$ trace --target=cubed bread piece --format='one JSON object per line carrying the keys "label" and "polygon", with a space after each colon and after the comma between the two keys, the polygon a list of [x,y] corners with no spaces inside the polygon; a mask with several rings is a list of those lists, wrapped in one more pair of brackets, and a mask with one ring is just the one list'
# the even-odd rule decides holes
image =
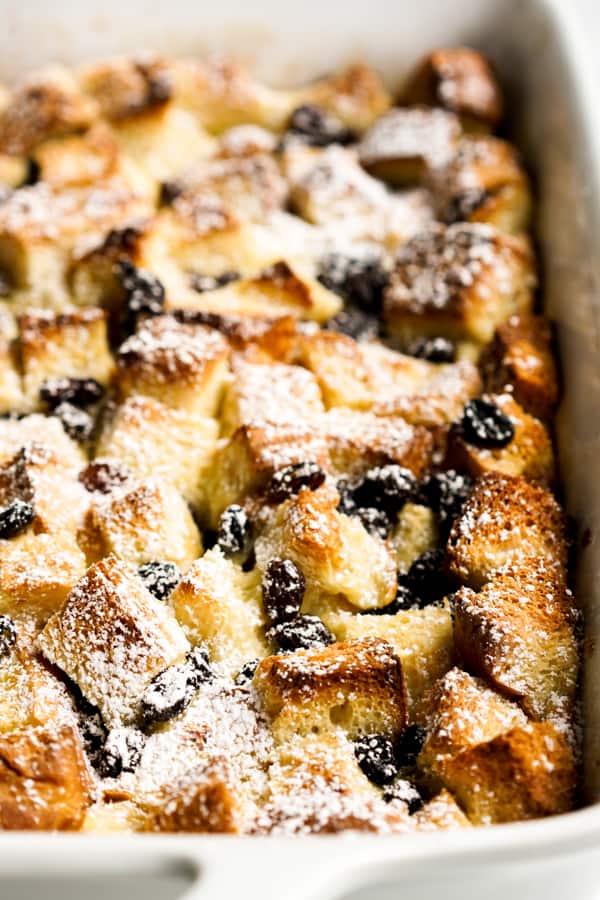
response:
{"label": "cubed bread piece", "polygon": [[31,628],[31,621],[24,619],[16,619],[17,642],[3,657],[0,669],[0,735],[29,727],[48,725],[58,726],[65,724],[73,726],[77,719],[71,696],[65,686],[38,656],[32,656],[31,640],[35,635],[35,623]]}
{"label": "cubed bread piece", "polygon": [[226,337],[234,350],[240,353],[239,357],[248,362],[259,363],[281,362],[288,363],[294,360],[297,341],[304,326],[295,315],[287,314],[280,314],[276,316],[248,316],[238,313],[221,313],[199,310],[187,309],[179,312],[175,311],[174,315],[184,320],[206,325],[219,331]]}
{"label": "cubed bread piece", "polygon": [[453,760],[444,780],[474,825],[518,821],[563,813],[572,808],[577,775],[573,753],[565,736],[551,722],[539,722],[517,727],[485,743],[481,743],[462,753]]}
{"label": "cubed bread piece", "polygon": [[531,414],[545,421],[549,419],[556,408],[559,393],[557,368],[552,351],[552,336],[550,323],[542,316],[525,314],[511,317],[497,327],[493,340],[485,349],[480,360],[480,365],[486,389],[495,392],[509,390],[520,405]]}
{"label": "cubed bread piece", "polygon": [[390,107],[390,98],[381,78],[374,69],[362,62],[356,62],[327,77],[311,82],[297,91],[296,106],[307,103],[321,106],[333,113],[352,129],[363,131]]}
{"label": "cubed bread piece", "polygon": [[175,487],[193,507],[200,501],[200,480],[214,453],[218,431],[217,420],[182,409],[168,406],[149,396],[132,396],[116,408],[111,416],[106,420],[96,448],[96,457],[115,458],[122,462],[139,479],[155,477],[159,482],[164,479]]}
{"label": "cubed bread piece", "polygon": [[358,615],[345,612],[323,615],[323,620],[339,641],[345,641],[370,637],[386,640],[390,644],[401,661],[406,688],[408,713],[411,721],[422,721],[426,707],[427,694],[433,684],[447,672],[454,663],[454,645],[451,613],[448,607],[431,607],[404,610],[391,615]]}
{"label": "cubed bread piece", "polygon": [[82,130],[90,125],[97,111],[96,105],[81,92],[72,74],[63,67],[53,66],[33,74],[16,87],[0,116],[0,150],[10,154],[27,154],[38,144],[45,139]]}
{"label": "cubed bread piece", "polygon": [[488,60],[480,53],[467,47],[439,48],[423,59],[408,81],[402,94],[402,101],[406,103],[422,103],[451,110],[460,117],[463,127],[470,131],[486,131],[497,126],[503,114],[503,99],[499,84]]}
{"label": "cubed bread piece", "polygon": [[271,131],[261,126],[253,124],[244,124],[233,126],[219,136],[217,155],[222,158],[243,157],[266,153],[270,154],[276,151],[280,140],[279,136]]}
{"label": "cubed bread piece", "polygon": [[464,587],[455,594],[455,638],[458,651],[469,668],[488,680],[499,690],[518,700],[529,716],[539,720],[553,717],[568,720],[572,713],[579,672],[579,650],[576,631],[577,616],[572,595],[566,587],[561,573],[554,572],[548,563],[529,560],[526,565],[508,567],[500,571],[477,593]]}
{"label": "cubed bread piece", "polygon": [[108,345],[106,315],[101,309],[90,308],[70,312],[57,314],[38,312],[30,312],[19,316],[19,350],[23,376],[23,385],[26,401],[30,408],[40,408],[39,390],[47,378],[92,378],[106,386],[115,367]]}
{"label": "cubed bread piece", "polygon": [[418,759],[419,765],[428,773],[444,781],[447,772],[451,771],[460,755],[472,748],[484,744],[516,727],[524,727],[527,721],[523,711],[515,704],[507,700],[486,686],[485,682],[457,668],[453,668],[435,685],[429,699],[429,713],[426,739]]}
{"label": "cubed bread piece", "polygon": [[443,789],[424,805],[415,815],[413,821],[418,831],[426,832],[444,830],[453,830],[472,827],[469,820],[448,791]]}
{"label": "cubed bread piece", "polygon": [[137,116],[149,110],[160,109],[170,100],[173,90],[171,67],[168,61],[159,57],[145,55],[131,58],[116,58],[84,67],[79,74],[79,80],[82,90],[95,100],[102,118],[118,121]]}
{"label": "cubed bread piece", "polygon": [[217,758],[207,763],[196,765],[173,783],[163,788],[160,806],[149,816],[144,830],[159,832],[219,833],[243,833],[246,819],[243,794],[240,786],[225,758]]}
{"label": "cubed bread piece", "polygon": [[230,434],[243,425],[258,422],[297,422],[309,419],[324,410],[318,383],[312,373],[303,368],[282,363],[258,364],[239,359],[233,364],[233,380],[227,390],[221,414],[222,433]]}
{"label": "cubed bread piece", "polygon": [[43,623],[54,612],[61,607],[69,592],[86,570],[86,558],[75,542],[60,534],[36,534],[27,532],[19,538],[0,542],[0,612],[13,615],[21,613],[31,614]]}
{"label": "cubed bread piece", "polygon": [[180,323],[170,316],[159,316],[144,321],[136,333],[121,345],[117,359],[117,385],[122,396],[137,394],[151,396],[168,406],[205,416],[214,415],[217,411],[228,374],[228,362],[230,351],[227,341],[216,331],[204,326]]}
{"label": "cubed bread piece", "polygon": [[521,477],[492,473],[479,479],[452,528],[446,549],[450,571],[471,587],[478,588],[490,579],[493,572],[507,565],[538,557],[551,567],[562,567],[566,566],[567,552],[565,515],[554,497],[545,489],[531,484]]}
{"label": "cubed bread piece", "polygon": [[401,663],[388,643],[375,637],[335,644],[323,649],[303,650],[287,655],[270,656],[260,662],[253,681],[266,713],[270,717],[274,735],[281,742],[289,741],[297,735],[326,734],[342,729],[352,739],[364,734],[377,733],[398,737],[406,725],[405,689]]}
{"label": "cubed bread piece", "polygon": [[398,585],[394,555],[388,543],[368,533],[358,518],[344,515],[337,510],[338,494],[325,485],[314,492],[304,487],[299,494],[276,507],[255,545],[257,563],[263,571],[272,558],[289,558],[297,564],[306,578],[308,591],[333,595],[340,594],[354,607],[364,610],[382,607],[393,600]]}
{"label": "cubed bread piece", "polygon": [[59,419],[38,414],[34,414],[16,419],[0,419],[0,466],[9,462],[22,447],[35,443],[41,444],[53,451],[66,467],[73,472],[79,469],[85,463],[85,456],[78,444],[68,437]]}
{"label": "cubed bread piece", "polygon": [[65,136],[44,141],[34,150],[33,157],[39,169],[39,179],[60,190],[70,186],[91,184],[104,179],[118,172],[122,161],[117,143],[110,129],[104,123],[99,122],[83,134]]}
{"label": "cubed bread piece", "polygon": [[468,441],[462,428],[458,426],[450,430],[447,451],[447,461],[450,466],[467,471],[475,477],[494,471],[516,476],[521,476],[529,481],[550,485],[555,482],[555,460],[550,435],[542,422],[525,412],[508,392],[497,395],[486,395],[484,399],[494,403],[511,422],[514,429],[514,436],[505,447],[487,448],[478,446]]}
{"label": "cubed bread piece", "polygon": [[66,725],[58,726],[49,724],[43,727],[31,727],[0,735],[0,827],[5,830],[78,830],[90,801],[91,785],[79,736],[73,727]]}
{"label": "cubed bread piece", "polygon": [[375,122],[363,137],[358,147],[359,158],[362,165],[373,175],[396,186],[422,182],[431,167],[444,165],[454,155],[461,130],[459,121],[454,114],[443,110],[423,107],[393,109]]}
{"label": "cubed bread piece", "polygon": [[203,497],[201,507],[203,516],[212,527],[216,527],[220,514],[230,504],[243,502],[246,497],[263,489],[275,472],[286,466],[302,462],[315,462],[326,470],[329,466],[329,457],[324,437],[315,431],[311,423],[264,422],[241,426],[228,438],[218,443],[216,455],[201,486]]}
{"label": "cubed bread piece", "polygon": [[217,546],[192,565],[171,595],[170,603],[188,639],[194,644],[203,643],[208,649],[211,660],[230,675],[236,675],[245,663],[255,658],[267,656],[270,652],[265,637],[266,620],[263,609],[260,585],[260,572],[256,569],[245,573],[241,567],[225,557]]}
{"label": "cubed bread piece", "polygon": [[529,225],[532,209],[532,198],[528,179],[514,147],[506,141],[486,136],[467,136],[460,141],[457,150],[452,159],[432,172],[431,179],[431,188],[436,198],[436,205],[441,220],[449,224],[458,221],[481,222],[490,224],[507,233],[516,234],[525,230]]}
{"label": "cubed bread piece", "polygon": [[424,428],[408,424],[404,419],[392,417],[379,417],[370,412],[338,407],[329,410],[317,419],[317,426],[326,436],[334,474],[352,479],[358,477],[372,467],[395,463],[409,469],[418,477],[422,476],[431,465],[434,447],[434,441],[430,432]]}
{"label": "cubed bread piece", "polygon": [[81,829],[82,833],[100,833],[113,834],[117,832],[130,832],[142,830],[146,820],[146,815],[131,800],[122,800],[114,801],[111,797],[109,800],[95,802],[87,809]]}
{"label": "cubed bread piece", "polygon": [[373,402],[374,386],[374,374],[365,362],[362,347],[350,337],[334,332],[323,331],[301,337],[298,346],[298,361],[314,374],[319,384],[326,407],[346,406],[358,409],[369,409]]}
{"label": "cubed bread piece", "polygon": [[85,546],[91,558],[97,558],[112,553],[117,557],[137,566],[147,562],[169,560],[184,570],[203,552],[201,538],[190,511],[180,493],[168,483],[147,480],[132,484],[127,484],[107,495],[95,495],[86,522]]}
{"label": "cubed bread piece", "polygon": [[391,539],[396,551],[396,559],[398,570],[401,574],[406,574],[414,560],[423,553],[436,547],[438,543],[438,531],[436,517],[432,509],[415,503],[408,502],[402,508],[399,514],[397,523],[392,533]]}
{"label": "cubed bread piece", "polygon": [[522,239],[501,233],[491,226],[477,223],[459,223],[446,227],[438,224],[410,240],[399,252],[384,299],[384,317],[393,335],[405,345],[418,336],[445,336],[453,340],[468,340],[484,343],[490,340],[496,326],[513,314],[528,312],[532,309],[534,287],[536,282],[533,258],[528,244]]}
{"label": "cubed bread piece", "polygon": [[145,587],[133,568],[112,555],[91,567],[70,593],[63,608],[51,618],[38,639],[43,654],[66,673],[77,685],[88,700],[99,707],[106,723],[110,726],[134,720],[141,694],[156,674],[185,657],[189,645],[171,610],[155,598]]}

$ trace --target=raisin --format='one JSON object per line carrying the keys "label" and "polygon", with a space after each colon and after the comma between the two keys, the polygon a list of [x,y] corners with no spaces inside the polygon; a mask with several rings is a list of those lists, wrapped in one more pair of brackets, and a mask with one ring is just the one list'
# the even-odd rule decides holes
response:
{"label": "raisin", "polygon": [[138,573],[148,590],[159,600],[163,601],[167,599],[170,594],[180,581],[181,574],[177,566],[171,562],[163,561],[153,561],[143,565],[138,569]]}
{"label": "raisin", "polygon": [[104,778],[116,778],[123,772],[134,772],[140,762],[145,742],[145,736],[137,729],[125,727],[118,727],[111,730],[108,734],[101,753],[98,759],[98,768],[100,776]]}
{"label": "raisin", "polygon": [[289,465],[275,472],[266,488],[266,497],[269,503],[280,503],[292,496],[297,494],[304,486],[314,491],[324,483],[326,475],[323,469],[313,462],[302,462]]}
{"label": "raisin", "polygon": [[395,517],[401,508],[414,494],[416,487],[416,479],[411,471],[397,464],[389,464],[384,466],[373,468],[366,472],[361,481],[352,491],[354,501],[358,507],[371,507],[382,510],[390,517]]}
{"label": "raisin", "polygon": [[456,222],[468,220],[473,213],[487,200],[490,195],[485,189],[475,188],[469,188],[452,196],[447,204],[443,213],[443,219],[446,224],[452,224]]}
{"label": "raisin", "polygon": [[80,442],[84,442],[90,438],[94,428],[94,419],[85,411],[77,407],[70,403],[62,402],[54,409],[52,414],[59,419],[67,435],[74,440]]}
{"label": "raisin", "polygon": [[159,723],[165,722],[177,715],[191,703],[194,692],[193,687],[190,683],[188,670],[185,665],[174,665],[157,674],[143,693],[140,703],[140,714],[141,724],[146,727]]}
{"label": "raisin", "polygon": [[371,340],[377,337],[379,333],[379,322],[377,318],[354,307],[350,307],[342,310],[335,316],[327,321],[324,327],[326,331],[334,331],[358,341],[363,340]]}
{"label": "raisin", "polygon": [[331,253],[320,259],[317,278],[323,285],[363,311],[378,314],[382,309],[384,290],[389,282],[389,275],[380,257],[376,255],[366,255],[362,258],[348,257],[338,253]]}
{"label": "raisin", "polygon": [[186,657],[186,665],[189,685],[194,689],[198,688],[203,684],[210,682],[214,677],[214,673],[210,664],[209,659],[208,652],[205,647],[198,645],[189,652]]}
{"label": "raisin", "polygon": [[385,512],[382,510],[371,507],[356,507],[351,514],[359,518],[367,532],[371,535],[379,537],[384,540],[388,537],[391,525],[390,521]]}
{"label": "raisin", "polygon": [[414,724],[406,727],[402,732],[396,744],[396,756],[398,764],[401,768],[406,768],[413,767],[421,750],[425,740],[426,732],[425,728],[418,724]]}
{"label": "raisin", "polygon": [[41,169],[39,163],[33,158],[28,158],[25,177],[20,187],[26,187],[35,185],[39,182],[41,174]]}
{"label": "raisin", "polygon": [[252,547],[252,524],[245,510],[240,505],[232,504],[224,510],[220,517],[217,536],[218,546],[226,557],[239,560],[247,559]]}
{"label": "raisin", "polygon": [[104,388],[99,382],[91,378],[58,378],[46,378],[41,386],[39,394],[41,401],[53,410],[63,403],[69,403],[76,407],[83,409],[100,401],[104,393]]}
{"label": "raisin", "polygon": [[236,677],[234,682],[238,685],[245,685],[252,681],[260,660],[258,659],[254,659],[245,663]]}
{"label": "raisin", "polygon": [[515,428],[511,419],[503,413],[495,403],[481,398],[472,400],[465,406],[460,425],[465,439],[470,443],[483,448],[501,448],[506,446],[513,440]]}
{"label": "raisin", "polygon": [[398,769],[392,740],[388,736],[377,734],[368,734],[361,737],[355,742],[354,749],[356,759],[360,768],[370,781],[381,787],[392,782],[398,773]]}
{"label": "raisin", "polygon": [[78,715],[79,725],[83,746],[92,764],[96,768],[100,763],[101,753],[105,743],[108,733],[99,710],[90,704],[78,710]]}
{"label": "raisin", "polygon": [[451,363],[455,361],[455,345],[449,340],[440,336],[441,337],[419,338],[408,346],[406,351],[409,355],[435,363]]}
{"label": "raisin", "polygon": [[125,293],[125,309],[123,317],[123,331],[127,334],[134,332],[139,315],[157,316],[163,312],[165,301],[165,291],[163,285],[151,272],[137,267],[124,258],[116,262],[115,271]]}
{"label": "raisin", "polygon": [[278,623],[291,620],[299,614],[306,589],[306,581],[302,572],[292,560],[274,558],[267,564],[262,581],[262,596],[265,613],[271,623]]}
{"label": "raisin", "polygon": [[383,793],[383,798],[385,802],[390,802],[398,800],[406,804],[409,814],[413,814],[418,811],[423,807],[424,803],[422,796],[412,783],[404,779],[399,779],[388,786]]}
{"label": "raisin", "polygon": [[300,136],[309,144],[313,146],[326,146],[333,143],[346,145],[357,139],[355,133],[344,125],[337,117],[324,108],[316,105],[306,104],[298,107],[293,111],[288,124],[288,130],[294,135]]}
{"label": "raisin", "polygon": [[442,600],[455,587],[454,583],[444,571],[445,554],[443,549],[432,549],[424,552],[414,560],[407,574],[401,577],[401,582],[410,590],[419,606],[423,607]]}
{"label": "raisin", "polygon": [[394,615],[399,612],[409,609],[415,605],[415,599],[411,591],[408,586],[399,582],[395,599],[390,603],[383,607],[366,610],[361,613],[363,615]]}
{"label": "raisin", "polygon": [[95,461],[86,466],[79,474],[79,480],[89,492],[99,492],[105,494],[110,493],[114,488],[119,487],[126,483],[132,476],[131,472],[121,463],[114,461]]}
{"label": "raisin", "polygon": [[16,499],[0,510],[0,538],[10,538],[18,534],[26,528],[32,522],[35,517],[35,510],[32,504],[18,499]]}
{"label": "raisin", "polygon": [[440,524],[444,526],[445,530],[449,530],[454,520],[460,513],[472,489],[473,483],[469,476],[448,468],[448,471],[435,473],[427,478],[420,488],[419,501],[432,508],[438,515]]}
{"label": "raisin", "polygon": [[9,656],[16,642],[17,636],[16,628],[14,622],[10,616],[6,615],[0,615],[0,659]]}
{"label": "raisin", "polygon": [[217,276],[205,275],[194,272],[190,274],[189,282],[192,289],[199,293],[215,290],[237,280],[241,277],[239,272],[232,270],[228,270]]}
{"label": "raisin", "polygon": [[173,179],[161,183],[159,199],[160,206],[171,206],[177,198],[182,194],[184,189],[181,182]]}
{"label": "raisin", "polygon": [[290,652],[302,649],[312,649],[327,646],[334,642],[334,637],[324,624],[317,616],[301,615],[292,620],[281,622],[275,625],[267,631],[267,638],[275,643],[281,651]]}

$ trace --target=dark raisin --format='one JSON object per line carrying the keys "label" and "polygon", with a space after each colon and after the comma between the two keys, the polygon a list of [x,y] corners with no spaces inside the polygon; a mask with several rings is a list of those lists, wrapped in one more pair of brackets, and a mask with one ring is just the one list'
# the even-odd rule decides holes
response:
{"label": "dark raisin", "polygon": [[138,573],[148,590],[159,600],[163,601],[167,599],[170,594],[180,581],[181,574],[177,566],[171,562],[163,561],[153,561],[143,565],[138,569]]}
{"label": "dark raisin", "polygon": [[123,327],[126,334],[133,332],[137,323],[138,317],[142,315],[155,316],[163,312],[165,301],[165,291],[163,285],[151,272],[137,267],[124,258],[116,262],[115,271],[125,293],[125,309],[123,317]]}
{"label": "dark raisin", "polygon": [[125,727],[116,727],[109,732],[98,760],[98,768],[100,776],[104,778],[116,778],[123,772],[134,772],[140,762],[145,742],[145,736],[137,729]]}
{"label": "dark raisin", "polygon": [[383,793],[383,798],[385,802],[391,802],[395,800],[399,800],[407,805],[409,814],[413,814],[421,809],[424,805],[424,801],[416,787],[408,781],[404,779],[399,779],[388,786]]}
{"label": "dark raisin", "polygon": [[262,596],[265,613],[270,622],[277,623],[291,620],[299,614],[306,589],[306,581],[302,572],[292,560],[273,558],[267,565],[262,580]]}
{"label": "dark raisin", "polygon": [[455,583],[444,571],[445,554],[443,549],[432,549],[426,551],[415,559],[406,575],[401,576],[402,582],[411,591],[417,604],[422,607],[441,601],[455,587]]}
{"label": "dark raisin", "polygon": [[460,426],[465,439],[470,443],[483,448],[502,448],[509,444],[514,436],[514,425],[510,418],[503,413],[495,403],[481,398],[472,399],[465,407]]}
{"label": "dark raisin", "polygon": [[[12,287],[10,282],[9,277],[6,273],[0,271],[0,297],[9,297],[12,291]],[[0,185],[0,205],[3,201],[3,191]]]}
{"label": "dark raisin", "polygon": [[7,615],[0,615],[0,659],[9,656],[12,649],[16,643],[17,633],[15,625],[11,617]]}
{"label": "dark raisin", "polygon": [[414,766],[424,743],[426,735],[426,729],[416,723],[405,728],[402,732],[396,744],[395,752],[398,765],[402,768],[409,768]]}
{"label": "dark raisin", "polygon": [[333,143],[346,145],[357,139],[355,133],[348,128],[334,115],[324,108],[319,106],[306,104],[298,107],[293,111],[288,124],[288,129],[292,134],[300,136],[308,143],[313,146],[326,146]]}
{"label": "dark raisin", "polygon": [[203,684],[210,682],[214,677],[214,673],[209,661],[208,652],[205,647],[198,645],[189,652],[186,657],[186,662],[188,683],[193,689],[197,689]]}
{"label": "dark raisin", "polygon": [[104,248],[112,250],[118,250],[124,252],[132,252],[135,248],[139,239],[142,235],[142,230],[133,226],[125,226],[124,228],[118,229],[112,229],[108,234],[104,243]]}
{"label": "dark raisin", "polygon": [[203,530],[202,538],[203,544],[205,551],[210,549],[216,545],[218,541],[218,535],[217,531],[211,529]]}
{"label": "dark raisin", "polygon": [[302,462],[289,465],[275,472],[266,488],[266,497],[269,503],[280,503],[292,496],[297,494],[304,486],[314,491],[324,483],[326,474],[322,468],[313,462]]}
{"label": "dark raisin", "polygon": [[279,623],[275,625],[267,631],[267,638],[275,643],[281,651],[288,652],[304,649],[312,649],[327,646],[334,642],[334,637],[324,624],[317,616],[301,615],[292,620]]}
{"label": "dark raisin", "polygon": [[240,505],[232,504],[224,510],[220,517],[217,536],[218,546],[226,557],[244,561],[248,556],[252,548],[252,524],[245,510]]}
{"label": "dark raisin", "polygon": [[377,536],[384,540],[388,537],[391,525],[389,518],[383,510],[370,507],[356,507],[351,514],[359,518],[367,532],[373,536]]}
{"label": "dark raisin", "polygon": [[390,783],[397,775],[398,769],[392,740],[388,736],[377,734],[369,734],[360,738],[355,742],[354,751],[359,766],[368,779],[380,787]]}
{"label": "dark raisin", "polygon": [[420,488],[419,501],[432,508],[438,515],[440,523],[448,531],[453,521],[460,513],[472,489],[473,483],[469,476],[458,472],[452,469],[446,471],[435,473],[428,477]]}
{"label": "dark raisin", "polygon": [[460,221],[468,220],[473,213],[488,199],[489,194],[485,189],[475,188],[469,188],[454,195],[450,198],[443,212],[443,219],[446,224],[451,224]]}
{"label": "dark raisin", "polygon": [[378,314],[382,307],[384,290],[388,283],[389,275],[379,256],[371,255],[356,258],[344,256],[338,253],[330,253],[320,260],[318,270],[318,279],[325,287],[341,296],[349,303],[353,304],[366,312]]}
{"label": "dark raisin", "polygon": [[142,725],[147,727],[153,724],[165,722],[177,715],[191,702],[194,692],[193,687],[190,683],[188,668],[184,665],[175,665],[159,673],[151,682],[144,692],[140,701],[140,717]]}
{"label": "dark raisin", "polygon": [[190,287],[198,293],[202,293],[223,287],[232,282],[240,279],[240,273],[232,270],[228,270],[217,276],[205,275],[195,272],[191,273],[189,279]]}
{"label": "dark raisin", "polygon": [[408,345],[406,351],[409,355],[435,363],[451,363],[455,361],[455,346],[448,338],[441,337],[421,338]]}
{"label": "dark raisin", "polygon": [[52,414],[59,419],[67,435],[77,442],[84,442],[90,438],[94,428],[94,419],[86,411],[82,410],[70,403],[64,402],[56,406]]}
{"label": "dark raisin", "polygon": [[163,206],[170,206],[182,193],[184,189],[181,182],[174,179],[162,182],[160,189],[159,203]]}
{"label": "dark raisin", "polygon": [[25,178],[20,186],[25,187],[35,185],[40,180],[41,170],[39,163],[33,158],[28,158]]}
{"label": "dark raisin", "polygon": [[99,492],[104,494],[109,493],[115,488],[123,485],[132,477],[132,473],[121,463],[114,461],[97,461],[89,464],[79,473],[79,480],[89,492]]}
{"label": "dark raisin", "polygon": [[10,538],[16,535],[25,529],[33,520],[35,516],[35,510],[32,504],[18,499],[16,499],[6,506],[0,509],[0,538]]}
{"label": "dark raisin", "polygon": [[379,335],[379,322],[377,318],[354,307],[350,307],[342,310],[335,316],[327,321],[325,326],[325,330],[338,332],[355,340],[371,340]]}
{"label": "dark raisin", "polygon": [[395,599],[387,605],[380,608],[365,610],[360,614],[367,615],[394,615],[399,612],[409,609],[415,605],[415,599],[411,591],[408,586],[399,582]]}
{"label": "dark raisin", "polygon": [[89,406],[98,402],[103,398],[104,388],[97,380],[90,378],[46,378],[41,386],[39,394],[41,401],[53,410],[64,402],[71,404],[76,407],[84,409]]}
{"label": "dark raisin", "polygon": [[338,511],[346,515],[352,515],[356,514],[357,506],[352,493],[352,488],[345,479],[340,479],[337,483],[336,487],[340,496],[340,500],[338,506]]}
{"label": "dark raisin", "polygon": [[373,468],[366,472],[361,481],[352,491],[353,499],[358,507],[371,507],[382,510],[390,517],[395,517],[401,508],[414,494],[416,487],[416,479],[411,471],[397,464],[389,464],[384,466]]}
{"label": "dark raisin", "polygon": [[238,685],[245,685],[252,681],[260,660],[258,659],[254,659],[245,663],[244,665],[236,677],[235,682]]}
{"label": "dark raisin", "polygon": [[89,704],[89,708],[82,709],[78,709],[78,718],[80,731],[84,749],[95,767],[100,764],[101,753],[108,735],[108,731],[104,723],[101,715],[98,709]]}

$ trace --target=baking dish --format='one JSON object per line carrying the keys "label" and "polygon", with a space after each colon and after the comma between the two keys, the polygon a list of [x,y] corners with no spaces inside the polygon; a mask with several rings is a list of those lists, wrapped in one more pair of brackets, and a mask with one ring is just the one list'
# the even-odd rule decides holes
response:
{"label": "baking dish", "polygon": [[372,898],[403,894],[415,898],[482,896],[496,898],[511,890],[520,897],[595,897],[600,858],[600,787],[600,705],[593,688],[600,675],[600,593],[597,587],[600,486],[594,476],[594,462],[599,442],[596,423],[600,406],[598,298],[599,264],[595,242],[600,222],[599,145],[591,124],[596,107],[582,47],[560,7],[532,0],[454,0],[448,3],[422,0],[416,8],[374,0],[366,11],[356,0],[290,7],[267,0],[257,0],[250,10],[234,0],[224,0],[213,8],[196,7],[185,0],[172,0],[167,11],[138,0],[122,5],[91,0],[76,5],[30,0],[25,9],[12,2],[3,3],[5,29],[0,37],[0,77],[9,78],[52,59],[73,62],[147,47],[179,55],[223,48],[248,61],[263,77],[285,83],[314,75],[356,56],[364,56],[394,84],[421,53],[438,45],[465,42],[481,48],[496,61],[507,90],[515,135],[538,179],[539,239],[545,274],[545,306],[556,323],[566,389],[557,429],[567,506],[580,525],[578,592],[586,611],[585,692],[585,809],[557,819],[455,833],[398,838],[372,837],[269,839],[185,836],[0,835],[0,897],[104,895],[151,896],[227,897]]}

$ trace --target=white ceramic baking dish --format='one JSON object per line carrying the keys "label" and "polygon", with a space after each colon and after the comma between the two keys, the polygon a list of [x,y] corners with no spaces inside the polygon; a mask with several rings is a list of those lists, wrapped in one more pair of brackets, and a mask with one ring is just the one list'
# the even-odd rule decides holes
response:
{"label": "white ceramic baking dish", "polygon": [[80,0],[76,5],[66,0],[1,0],[0,78],[10,78],[50,60],[71,62],[147,48],[173,53],[200,53],[216,49],[229,50],[252,63],[260,74],[283,83],[311,76],[362,55],[380,69],[393,86],[420,54],[440,44],[470,43],[493,57],[506,85],[515,136],[536,175],[539,200],[538,234],[545,275],[545,307],[557,323],[565,390],[557,431],[567,504],[585,538],[578,551],[578,593],[586,612],[584,809],[555,819],[455,833],[397,837],[345,837],[272,839],[187,836],[111,836],[0,834],[0,899],[7,900],[85,898],[211,898],[325,900],[406,897],[415,900],[516,897],[531,900],[600,897],[600,689],[600,479],[595,472],[600,453],[600,141],[592,126],[597,112],[591,74],[574,27],[557,4],[535,0],[396,0],[309,0],[289,6],[280,0],[224,0],[211,4],[179,0],[160,5],[147,0]]}

